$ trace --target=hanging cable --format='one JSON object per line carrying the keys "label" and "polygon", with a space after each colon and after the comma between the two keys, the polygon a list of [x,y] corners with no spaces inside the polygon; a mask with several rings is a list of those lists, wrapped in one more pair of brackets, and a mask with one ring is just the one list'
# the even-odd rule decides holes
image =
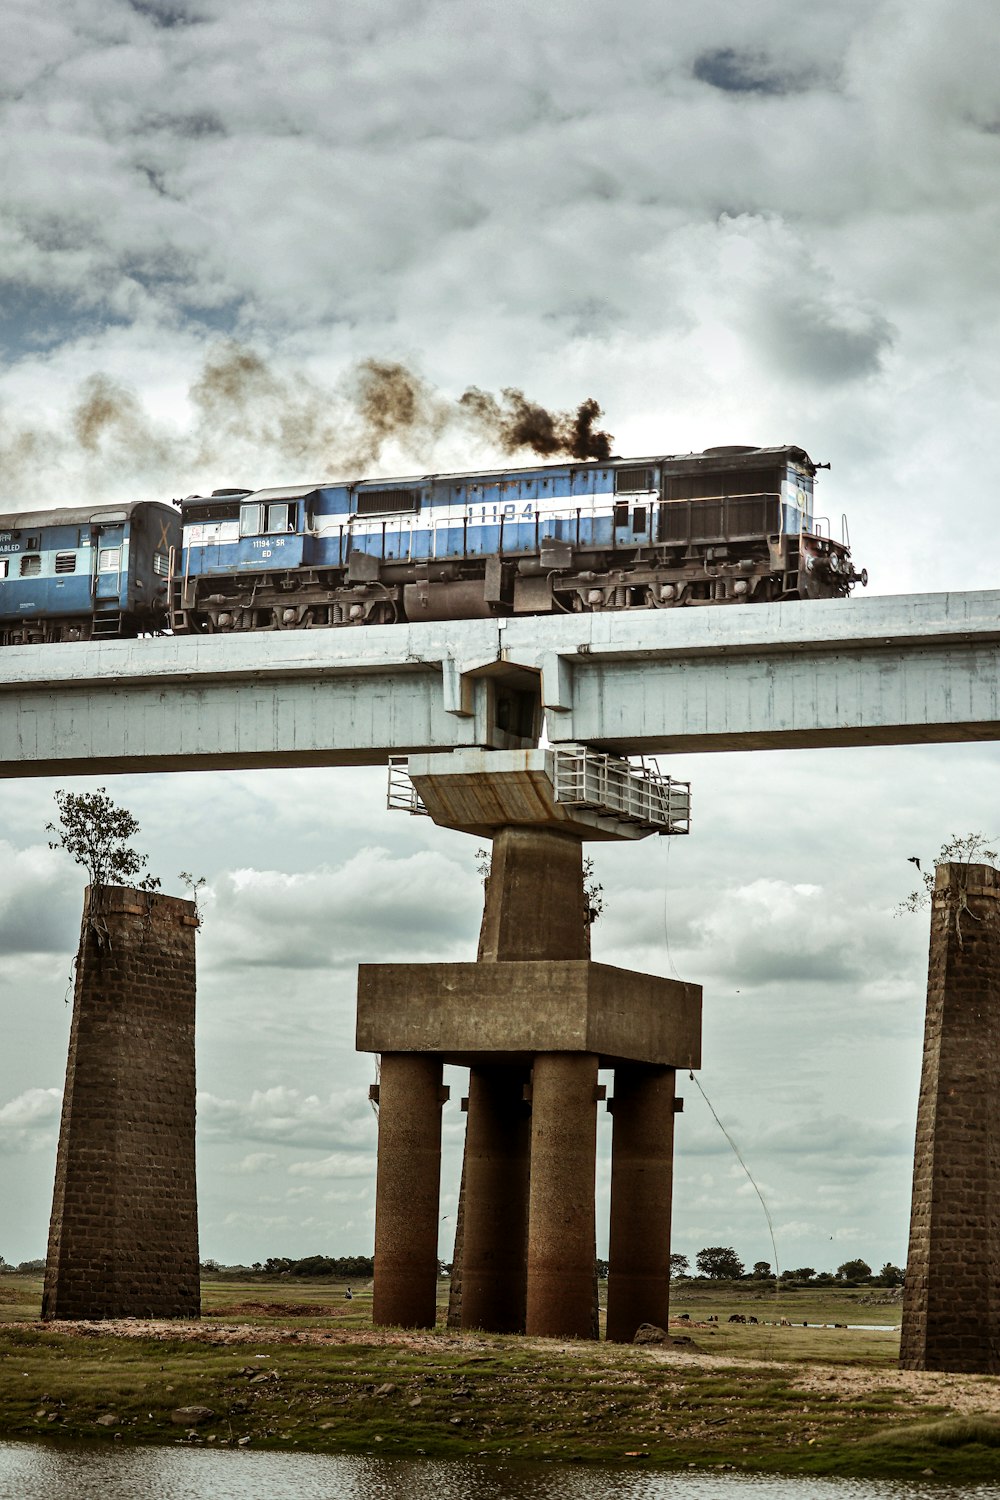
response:
{"label": "hanging cable", "polygon": [[731,1134],[722,1122],[712,1103],[699,1080],[693,1071],[689,1071],[689,1080],[694,1082],[716,1122],[726,1139],[755,1192],[763,1210],[768,1227],[774,1259],[775,1281],[775,1292],[777,1296],[780,1269],[772,1218],[765,1199]]}
{"label": "hanging cable", "polygon": [[[775,1296],[778,1296],[780,1271],[773,1222],[766,1202],[760,1189],[730,1133],[725,1127],[700,1082],[693,1071],[689,1071],[689,1078],[696,1085],[712,1115],[727,1141],[759,1200],[767,1222],[774,1260],[775,1282]],[[681,977],[673,960],[670,944],[668,916],[669,883],[667,879],[671,846],[671,839],[664,839],[666,847],[664,878],[663,926],[665,948],[668,964],[674,978],[681,982]]]}

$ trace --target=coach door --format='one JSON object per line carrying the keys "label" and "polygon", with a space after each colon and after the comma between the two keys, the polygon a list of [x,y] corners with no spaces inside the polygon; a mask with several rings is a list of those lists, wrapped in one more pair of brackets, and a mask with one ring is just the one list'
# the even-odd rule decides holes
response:
{"label": "coach door", "polygon": [[124,535],[124,523],[100,525],[95,528],[96,557],[95,568],[95,602],[116,602],[120,600]]}

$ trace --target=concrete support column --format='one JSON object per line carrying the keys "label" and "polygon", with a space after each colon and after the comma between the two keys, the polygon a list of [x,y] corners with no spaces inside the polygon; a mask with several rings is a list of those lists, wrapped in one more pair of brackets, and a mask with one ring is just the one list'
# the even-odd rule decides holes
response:
{"label": "concrete support column", "polygon": [[436,1300],[441,1148],[442,1064],[440,1056],[398,1053],[384,1053],[380,1072],[373,1309],[373,1323],[384,1326],[433,1327],[436,1320]]}
{"label": "concrete support column", "polygon": [[529,1335],[590,1338],[594,1335],[593,1320],[595,1216],[596,1126],[598,1058],[593,1054],[543,1053],[535,1057],[532,1080],[531,1167],[528,1233],[526,1330]]}
{"label": "concrete support column", "polygon": [[468,1116],[465,1155],[465,1194],[463,1232],[461,1326],[497,1332],[523,1332],[525,1325],[525,1256],[527,1233],[530,1132],[530,1110],[524,1096],[530,1074],[527,1068],[508,1066],[473,1066],[470,1071]]}
{"label": "concrete support column", "polygon": [[924,1049],[917,1122],[909,1248],[903,1306],[900,1364],[903,1368],[1000,1374],[1000,1070],[1000,871],[985,865],[945,864],[937,868],[932,910]]}
{"label": "concrete support column", "polygon": [[669,1315],[669,1269],[673,1155],[675,1069],[626,1063],[616,1065],[614,1086],[609,1257],[606,1336],[609,1341],[631,1342],[639,1325],[645,1321],[666,1329]]}
{"label": "concrete support column", "polygon": [[498,827],[493,839],[490,872],[482,921],[478,956],[480,961],[508,961],[587,958],[590,954],[590,934],[584,901],[582,844],[579,837],[546,827]]}

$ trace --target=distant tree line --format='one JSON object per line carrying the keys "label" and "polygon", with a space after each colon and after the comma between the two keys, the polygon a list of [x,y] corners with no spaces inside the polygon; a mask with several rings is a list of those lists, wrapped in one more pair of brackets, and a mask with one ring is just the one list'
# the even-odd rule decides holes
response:
{"label": "distant tree line", "polygon": [[[903,1268],[887,1262],[877,1274],[865,1260],[858,1258],[843,1262],[834,1272],[821,1272],[807,1266],[781,1271],[779,1279],[784,1286],[794,1284],[898,1287],[903,1285],[905,1273]],[[711,1246],[698,1251],[695,1257],[696,1275],[701,1278],[716,1280],[774,1281],[775,1274],[770,1263],[762,1260],[755,1262],[749,1272],[733,1247]],[[670,1254],[670,1273],[673,1278],[689,1277],[691,1273],[689,1258],[681,1254]]]}
{"label": "distant tree line", "polygon": [[374,1273],[374,1259],[370,1256],[327,1257],[320,1254],[303,1258],[273,1257],[247,1265],[224,1265],[214,1259],[207,1259],[201,1262],[201,1273],[212,1275],[237,1276],[262,1275],[309,1279],[328,1277],[343,1279],[356,1279],[371,1278]]}

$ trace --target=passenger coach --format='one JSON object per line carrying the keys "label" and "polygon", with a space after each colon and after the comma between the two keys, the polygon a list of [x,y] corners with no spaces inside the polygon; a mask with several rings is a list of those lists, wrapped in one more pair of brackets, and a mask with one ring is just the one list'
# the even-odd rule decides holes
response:
{"label": "passenger coach", "polygon": [[0,644],[9,645],[132,636],[164,629],[167,619],[167,588],[171,550],[181,546],[180,514],[170,505],[140,501],[113,507],[38,511],[0,516]]}

